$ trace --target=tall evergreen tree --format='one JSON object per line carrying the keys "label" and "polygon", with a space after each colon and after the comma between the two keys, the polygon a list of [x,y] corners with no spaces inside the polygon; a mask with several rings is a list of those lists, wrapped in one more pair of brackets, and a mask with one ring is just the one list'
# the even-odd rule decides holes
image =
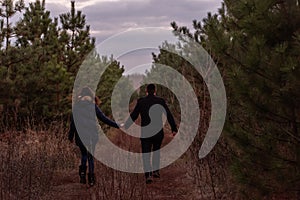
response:
{"label": "tall evergreen tree", "polygon": [[[8,49],[2,48],[0,56],[0,106],[5,113],[5,120],[14,123],[28,117],[39,120],[42,118],[50,119],[56,116],[64,115],[68,114],[71,108],[71,104],[70,97],[75,77],[79,67],[83,64],[87,65],[93,76],[100,76],[100,74],[93,73],[94,68],[103,70],[105,66],[110,65],[101,78],[97,92],[102,102],[103,111],[107,114],[111,114],[110,105],[110,97],[114,86],[121,77],[124,70],[117,61],[113,59],[101,58],[94,49],[95,39],[90,37],[89,28],[86,24],[85,16],[79,11],[75,14],[75,2],[70,3],[72,4],[71,12],[60,16],[62,24],[62,29],[58,25],[58,18],[50,18],[50,11],[46,10],[45,5],[45,0],[37,0],[34,2],[30,2],[23,15],[16,23],[14,30],[16,37],[15,45],[11,45]],[[5,23],[2,23],[1,30],[5,29]],[[0,39],[5,39],[5,35],[1,34]],[[88,53],[92,59],[86,60]],[[89,80],[88,77],[83,81]]]}
{"label": "tall evergreen tree", "polygon": [[80,65],[84,59],[87,54],[90,53],[95,46],[95,38],[90,38],[90,26],[86,24],[86,16],[79,10],[76,14],[75,6],[75,2],[71,0],[71,11],[65,14],[60,14],[60,21],[62,25],[62,30],[61,34],[60,41],[64,46],[64,62],[69,72],[76,73]]}
{"label": "tall evergreen tree", "polygon": [[101,60],[103,61],[102,65],[105,66],[109,65],[108,66],[101,77],[100,81],[98,85],[97,94],[99,96],[101,103],[102,104],[101,109],[108,114],[111,114],[111,96],[115,86],[117,82],[122,76],[122,75],[124,71],[124,67],[119,65],[121,64],[112,58],[109,59],[105,58]]}
{"label": "tall evergreen tree", "polygon": [[299,57],[300,19],[300,12],[299,1],[295,0],[280,1],[276,0],[247,0],[243,1],[225,0],[222,7],[216,15],[209,14],[202,22],[194,21],[195,32],[191,33],[184,27],[179,27],[173,22],[174,29],[190,36],[200,43],[208,50],[212,52],[212,56],[218,61],[220,67],[224,72],[224,76],[229,102],[229,107],[227,129],[227,135],[233,150],[233,160],[231,169],[237,180],[245,186],[242,190],[250,199],[273,198],[299,198],[300,194],[300,135],[299,131],[300,123],[300,109],[299,105],[300,99],[299,87],[300,63]]}
{"label": "tall evergreen tree", "polygon": [[[16,13],[20,12],[24,9],[25,5],[23,0],[14,1],[12,0],[2,0],[0,3],[0,49],[1,47],[0,58],[1,56],[0,64],[6,67],[7,72],[5,77],[4,80],[8,78],[9,80],[9,75],[12,69],[11,70],[13,63],[14,63],[18,62],[11,59],[13,59],[12,55],[15,54],[16,50],[11,44],[11,40],[15,35],[15,33],[13,25],[11,21],[11,19]],[[1,48],[4,47],[4,49]]]}
{"label": "tall evergreen tree", "polygon": [[46,10],[45,7],[45,0],[39,1],[41,0],[36,0],[35,2],[29,3],[29,7],[25,8],[25,13],[23,14],[23,18],[18,21],[16,25],[16,30],[17,40],[16,45],[24,47],[31,46],[38,47],[36,46],[41,46],[45,43],[43,43],[49,34],[51,34],[51,26],[53,23],[57,25],[57,21],[56,19],[54,23],[50,16],[50,11]]}
{"label": "tall evergreen tree", "polygon": [[27,58],[26,60],[14,66],[13,73],[14,89],[13,93],[16,94],[14,98],[21,99],[21,105],[23,108],[20,113],[20,115],[25,115],[29,114],[37,118],[43,118],[52,117],[61,113],[62,113],[67,104],[66,99],[71,87],[71,82],[70,75],[66,70],[60,59],[62,52],[60,51],[61,47],[59,40],[59,36],[58,21],[56,17],[54,20],[50,17],[50,11],[45,10],[45,1],[38,1],[30,3],[23,16],[17,23],[16,28],[17,39],[16,46],[19,53],[14,55],[16,60],[19,57]]}
{"label": "tall evergreen tree", "polygon": [[14,30],[13,29],[12,24],[10,21],[10,20],[17,12],[21,12],[24,8],[25,7],[24,0],[12,1],[14,0],[4,0],[0,1],[0,17],[4,18],[3,19],[1,27],[1,34],[5,39],[5,44],[6,50],[7,50],[10,44],[10,39],[13,35]]}

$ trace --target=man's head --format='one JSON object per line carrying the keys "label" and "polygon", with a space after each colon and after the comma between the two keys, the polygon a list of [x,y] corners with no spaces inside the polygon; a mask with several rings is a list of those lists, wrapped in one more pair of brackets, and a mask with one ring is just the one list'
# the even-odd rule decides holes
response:
{"label": "man's head", "polygon": [[155,86],[154,84],[148,84],[147,87],[146,92],[147,90],[147,93],[151,95],[155,94],[156,91]]}

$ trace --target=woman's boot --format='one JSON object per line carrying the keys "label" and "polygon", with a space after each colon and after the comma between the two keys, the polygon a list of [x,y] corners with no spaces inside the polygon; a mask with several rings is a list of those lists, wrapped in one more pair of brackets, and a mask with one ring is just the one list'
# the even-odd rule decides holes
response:
{"label": "woman's boot", "polygon": [[85,184],[86,184],[86,166],[81,165],[80,164],[79,169],[80,183]]}
{"label": "woman's boot", "polygon": [[95,183],[95,174],[93,173],[89,173],[88,176],[88,182],[90,186],[93,186]]}

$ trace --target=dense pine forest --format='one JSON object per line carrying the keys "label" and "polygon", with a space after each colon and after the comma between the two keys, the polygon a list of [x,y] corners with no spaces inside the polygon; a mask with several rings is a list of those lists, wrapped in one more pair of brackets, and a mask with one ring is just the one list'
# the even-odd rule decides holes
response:
{"label": "dense pine forest", "polygon": [[[24,1],[1,1],[1,33],[0,37],[1,53],[1,79],[1,110],[3,114],[1,116],[2,128],[12,124],[21,126],[24,121],[41,120],[50,120],[63,118],[70,114],[72,87],[78,70],[84,59],[95,47],[95,38],[91,37],[90,32],[90,26],[86,24],[86,16],[80,11],[76,11],[75,6],[75,2],[70,3],[72,6],[70,12],[61,14],[60,16],[53,18],[50,17],[50,11],[45,9],[45,1],[37,1],[25,6]],[[101,96],[106,98],[101,100],[104,105],[104,110],[108,112],[109,96],[113,88],[107,86],[112,85],[121,77],[124,70],[119,63],[115,61],[111,58],[101,57],[95,53],[95,60],[94,62],[104,66],[110,64],[109,68],[103,76],[97,95],[101,92]],[[20,18],[14,23],[11,20],[12,16],[22,13]]]}
{"label": "dense pine forest", "polygon": [[[209,125],[211,110],[211,103],[207,87],[203,79],[191,65],[181,57],[164,50],[164,48],[175,48],[176,44],[163,43],[158,54],[153,54],[153,63],[167,65],[178,71],[190,82],[200,103],[201,119],[197,136],[188,151],[174,164],[165,169],[185,176],[179,180],[174,178],[172,173],[166,173],[167,178],[156,188],[151,188],[139,183],[142,175],[121,173],[97,163],[98,169],[99,181],[93,190],[87,191],[74,183],[77,179],[70,178],[68,174],[77,174],[73,170],[77,167],[78,153],[67,143],[66,138],[72,106],[72,93],[74,81],[79,68],[88,54],[94,55],[94,63],[100,67],[110,65],[100,80],[96,94],[101,100],[101,108],[106,115],[111,116],[111,94],[114,86],[124,73],[124,67],[113,57],[103,57],[94,50],[96,41],[91,35],[90,27],[87,23],[85,14],[75,8],[75,2],[72,1],[70,11],[53,18],[45,7],[45,0],[32,2],[27,5],[22,1],[2,0],[0,6],[0,172],[0,199],[72,199],[72,194],[65,198],[57,195],[67,195],[71,191],[83,191],[82,196],[76,193],[75,199],[264,199],[300,199],[300,193],[300,29],[300,0],[224,0],[217,13],[208,13],[205,18],[192,21],[193,28],[179,25],[176,21],[169,23],[176,38],[198,43],[210,54],[220,71],[225,85],[227,98],[227,113],[225,126],[220,139],[211,153],[203,159],[199,159],[198,153]],[[157,93],[168,101],[170,108],[175,114],[176,122],[180,121],[180,108],[175,96],[169,89],[158,85]],[[107,129],[107,134],[111,140],[125,148],[130,144],[138,146],[132,138],[118,137],[119,131]],[[132,75],[139,80],[154,76],[167,75],[154,65],[145,75]],[[184,53],[188,53],[189,46],[177,47]],[[53,190],[59,184],[63,185],[61,190]],[[144,85],[140,91],[140,95],[144,95]],[[21,16],[16,20],[12,20],[16,15]],[[168,178],[174,182],[168,182]]]}

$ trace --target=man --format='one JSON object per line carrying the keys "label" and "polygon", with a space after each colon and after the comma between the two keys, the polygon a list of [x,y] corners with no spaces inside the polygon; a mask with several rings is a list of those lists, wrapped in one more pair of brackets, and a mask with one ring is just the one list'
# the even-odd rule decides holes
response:
{"label": "man", "polygon": [[[149,84],[146,91],[148,95],[142,98],[138,99],[137,103],[134,109],[127,120],[125,124],[125,129],[128,129],[132,124],[138,117],[140,114],[141,118],[141,124],[142,128],[141,133],[141,143],[143,156],[143,163],[145,174],[146,182],[147,184],[152,183],[152,175],[155,179],[160,177],[159,171],[160,159],[160,149],[164,135],[163,128],[162,115],[165,114],[170,125],[174,136],[177,131],[176,124],[172,115],[168,107],[165,102],[165,100],[161,98],[156,96],[156,89],[154,84]],[[150,163],[151,151],[153,151],[152,164]]]}

